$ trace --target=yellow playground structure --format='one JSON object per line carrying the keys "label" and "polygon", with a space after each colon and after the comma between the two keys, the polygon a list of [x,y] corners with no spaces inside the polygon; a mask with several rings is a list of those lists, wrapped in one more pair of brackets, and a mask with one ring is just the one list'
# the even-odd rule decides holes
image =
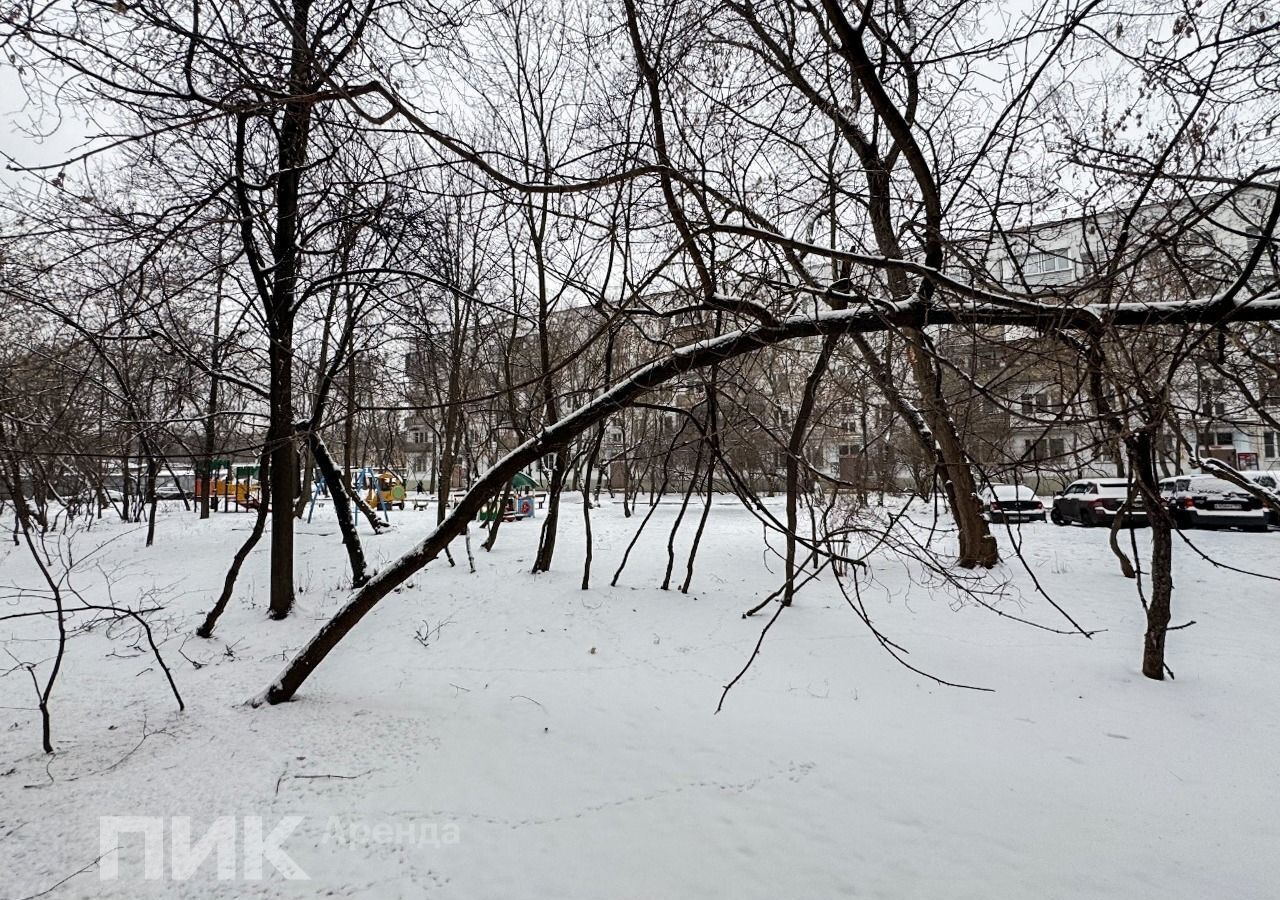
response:
{"label": "yellow playground structure", "polygon": [[372,469],[361,469],[354,472],[355,489],[365,488],[365,502],[375,509],[387,509],[394,506],[401,510],[405,509],[406,490],[402,478],[388,470],[376,471]]}
{"label": "yellow playground structure", "polygon": [[209,500],[211,508],[229,512],[235,509],[257,509],[262,495],[257,465],[237,465],[225,460],[214,460],[209,477],[198,476],[194,480],[194,495],[199,500],[208,485]]}

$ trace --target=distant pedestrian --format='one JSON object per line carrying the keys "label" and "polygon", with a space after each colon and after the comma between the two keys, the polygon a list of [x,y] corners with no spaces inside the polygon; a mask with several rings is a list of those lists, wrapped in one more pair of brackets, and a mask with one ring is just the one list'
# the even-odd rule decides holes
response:
{"label": "distant pedestrian", "polygon": [[419,495],[425,493],[425,489],[424,484],[422,480],[418,480],[416,484],[416,491]]}

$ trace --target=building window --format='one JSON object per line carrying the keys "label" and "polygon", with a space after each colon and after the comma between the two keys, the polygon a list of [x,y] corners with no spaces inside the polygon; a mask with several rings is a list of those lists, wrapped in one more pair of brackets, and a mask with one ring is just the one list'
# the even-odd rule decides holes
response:
{"label": "building window", "polygon": [[1048,414],[1062,408],[1062,399],[1060,391],[1047,389],[1038,393],[1023,393],[1019,399],[1019,405],[1022,413],[1029,416],[1037,414]]}
{"label": "building window", "polygon": [[1058,437],[1052,437],[1047,439],[1035,440],[1024,440],[1023,457],[1034,461],[1057,461],[1066,456],[1066,443],[1064,438]]}
{"label": "building window", "polygon": [[1055,390],[1047,390],[1036,396],[1036,404],[1039,411],[1044,412],[1048,412],[1062,408],[1062,401],[1061,394]]}
{"label": "building window", "polygon": [[1280,433],[1273,430],[1268,430],[1263,433],[1264,441],[1264,456],[1267,458],[1276,458],[1280,453],[1277,452],[1280,447]]}
{"label": "building window", "polygon": [[1027,254],[1022,263],[1021,270],[1024,277],[1029,277],[1041,275],[1073,271],[1074,266],[1073,261],[1062,253],[1050,251],[1038,251]]}

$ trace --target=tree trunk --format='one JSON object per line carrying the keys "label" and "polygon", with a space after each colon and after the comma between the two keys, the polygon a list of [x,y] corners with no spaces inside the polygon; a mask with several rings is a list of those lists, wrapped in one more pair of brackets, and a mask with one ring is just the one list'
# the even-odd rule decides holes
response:
{"label": "tree trunk", "polygon": [[690,474],[688,483],[684,492],[680,508],[669,532],[667,544],[667,564],[663,580],[660,586],[662,590],[669,590],[674,566],[675,554],[675,541],[685,515],[693,493],[697,487],[700,479],[705,454],[707,447],[705,439],[699,442],[693,470]]}
{"label": "tree trunk", "polygon": [[1146,677],[1162,681],[1166,672],[1165,655],[1165,643],[1171,615],[1171,598],[1173,586],[1171,574],[1172,541],[1171,530],[1167,524],[1161,525],[1152,523],[1151,596],[1147,611],[1147,629],[1144,640],[1142,671]]}
{"label": "tree trunk", "polygon": [[315,463],[329,491],[334,511],[351,566],[353,587],[359,588],[368,581],[367,563],[358,534],[356,521],[349,495],[339,472],[319,434],[312,430],[307,436],[308,444]]}
{"label": "tree trunk", "polygon": [[1170,513],[1161,501],[1150,432],[1142,431],[1125,440],[1130,457],[1130,471],[1146,508],[1152,539],[1150,572],[1151,580],[1151,593],[1146,605],[1147,629],[1145,633],[1142,672],[1146,677],[1162,681],[1168,668],[1165,662],[1165,643],[1171,615],[1171,600],[1173,585],[1171,570],[1173,521]]}
{"label": "tree trunk", "polygon": [[159,460],[153,455],[153,451],[148,449],[147,454],[146,487],[146,497],[149,507],[147,532],[145,544],[148,548],[153,545],[155,534],[157,506],[158,501],[156,492],[159,467]]}
{"label": "tree trunk", "polygon": [[982,515],[981,505],[967,452],[964,448],[942,392],[933,349],[927,336],[921,329],[903,329],[908,341],[908,356],[916,384],[922,395],[922,413],[927,423],[936,453],[938,474],[943,484],[958,531],[959,543],[958,565],[964,568],[991,568],[999,562],[997,543]]}
{"label": "tree trunk", "polygon": [[559,507],[566,471],[568,467],[568,450],[561,449],[556,452],[546,506],[546,513],[540,535],[539,545],[532,571],[536,573],[550,570],[554,553],[558,528]]}
{"label": "tree trunk", "polygon": [[352,476],[354,455],[355,393],[355,355],[354,350],[348,355],[345,398],[346,402],[346,414],[344,422],[343,441],[343,471],[344,481],[350,490],[354,488]]}
{"label": "tree trunk", "polygon": [[130,449],[126,447],[122,460],[121,476],[122,520],[126,523],[132,522],[132,508],[133,496],[130,483]]}
{"label": "tree trunk", "polygon": [[463,424],[459,402],[460,396],[460,361],[455,358],[451,363],[449,381],[447,386],[445,423],[440,445],[441,453],[438,467],[437,490],[437,523],[442,522],[447,514],[449,496],[453,487],[453,475],[457,462],[461,445],[460,434]]}
{"label": "tree trunk", "polygon": [[[928,460],[932,461],[936,475],[944,485],[958,531],[960,547],[957,564],[966,568],[994,566],[998,561],[998,549],[987,522],[983,519],[968,458],[938,389],[937,373],[929,353],[927,338],[919,329],[908,327],[901,330],[908,338],[908,356],[912,363],[913,377],[925,400],[922,409],[916,409],[906,400],[886,363],[879,358],[874,349],[860,334],[853,334],[852,339],[867,363],[873,380],[902,418]],[[887,458],[889,444],[887,438],[884,443]]]}
{"label": "tree trunk", "polygon": [[492,550],[496,542],[498,532],[503,520],[502,511],[506,509],[506,504],[511,496],[511,486],[509,482],[498,497],[498,504],[493,517],[489,524],[488,535],[481,548],[487,552]]}
{"label": "tree trunk", "polygon": [[267,443],[270,453],[271,478],[268,490],[262,490],[261,504],[271,507],[271,559],[269,615],[272,619],[284,619],[291,612],[294,601],[294,526],[293,505],[295,489],[297,456],[293,436],[293,420],[291,380],[291,354],[276,346],[272,367],[271,425],[268,431]]}
{"label": "tree trunk", "polygon": [[271,449],[271,562],[269,614],[272,619],[287,618],[294,604],[294,529],[293,504],[297,479],[297,456],[294,438],[293,384],[293,334],[300,259],[299,244],[301,182],[305,166],[312,101],[304,97],[311,89],[311,49],[309,45],[309,24],[310,0],[294,0],[292,46],[289,80],[292,99],[285,105],[277,143],[279,166],[276,184],[276,212],[271,295],[267,310],[268,331],[271,342],[270,423],[268,442]]}
{"label": "tree trunk", "polygon": [[270,481],[270,454],[264,451],[261,458],[259,469],[259,483],[262,487],[263,501],[256,511],[254,524],[249,536],[237,552],[225,578],[222,592],[196,632],[198,637],[207,638],[211,637],[216,624],[229,602],[239,573],[247,557],[257,544],[263,535],[268,514],[265,499],[267,493],[266,488]]}
{"label": "tree trunk", "polygon": [[796,588],[796,561],[800,470],[805,461],[804,450],[809,431],[809,424],[816,401],[817,393],[839,339],[836,334],[824,338],[815,363],[806,380],[800,406],[797,412],[789,440],[786,473],[786,507],[785,586],[781,603],[785,606],[792,605]]}
{"label": "tree trunk", "polygon": [[308,454],[300,474],[301,489],[296,497],[293,512],[295,518],[300,519],[306,514],[306,510],[315,492],[315,480],[316,468],[314,454]]}
{"label": "tree trunk", "polygon": [[206,416],[203,428],[202,471],[199,476],[202,480],[199,514],[201,519],[208,519],[210,515],[210,495],[213,484],[213,461],[216,450],[216,417],[219,403],[220,383],[218,372],[220,364],[220,319],[223,279],[226,269],[220,266],[216,286],[212,341],[209,364],[210,374],[209,392],[206,407]]}
{"label": "tree trunk", "polygon": [[[593,554],[593,538],[591,512],[593,506],[592,493],[592,476],[598,464],[599,455],[607,423],[601,423],[597,428],[586,457],[585,470],[582,486],[584,525],[584,563],[581,589],[588,591]],[[598,503],[599,490],[597,486],[596,494]],[[613,340],[611,334],[610,347]]]}

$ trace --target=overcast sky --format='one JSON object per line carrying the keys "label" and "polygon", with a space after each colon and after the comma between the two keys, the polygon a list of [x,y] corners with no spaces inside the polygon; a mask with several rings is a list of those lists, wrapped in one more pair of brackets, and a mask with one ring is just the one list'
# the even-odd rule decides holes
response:
{"label": "overcast sky", "polygon": [[[14,161],[19,165],[39,165],[57,161],[68,156],[75,147],[83,143],[89,131],[89,124],[73,115],[73,111],[63,110],[63,118],[59,119],[56,115],[40,115],[40,110],[30,107],[14,66],[4,61],[0,66],[0,152],[3,156],[3,169],[0,173],[0,178],[9,183],[22,176],[8,170]],[[32,132],[37,131],[54,132],[44,138]]]}

